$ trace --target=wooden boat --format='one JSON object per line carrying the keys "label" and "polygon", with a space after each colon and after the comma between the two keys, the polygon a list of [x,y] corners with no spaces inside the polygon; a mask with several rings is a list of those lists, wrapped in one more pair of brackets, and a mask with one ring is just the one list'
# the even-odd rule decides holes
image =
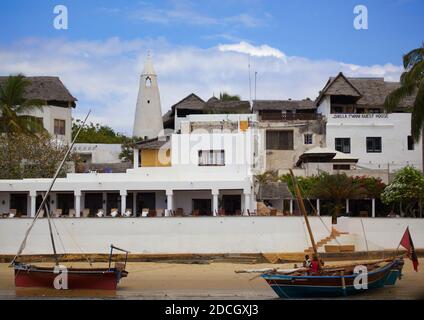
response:
{"label": "wooden boat", "polygon": [[368,278],[367,289],[359,288],[358,290],[354,285],[354,280],[359,274],[344,269],[338,272],[323,272],[318,275],[287,274],[289,275],[274,273],[266,273],[261,275],[280,298],[306,298],[329,297],[340,297],[363,293],[374,289],[381,288],[388,285],[395,285],[396,281],[401,278],[403,265],[403,259],[396,259],[368,272]]}
{"label": "wooden boat", "polygon": [[[66,274],[67,278],[66,289],[80,289],[103,290],[116,290],[121,278],[127,277],[128,273],[126,270],[118,266],[111,268],[66,268]],[[54,267],[39,267],[34,265],[17,263],[14,265],[15,281],[15,286],[27,288],[30,287],[54,288],[55,279],[58,277],[58,273]]]}
{"label": "wooden boat", "polygon": [[292,170],[290,170],[296,197],[305,220],[312,246],[314,254],[318,261],[319,271],[315,274],[310,274],[309,269],[297,270],[290,272],[286,272],[278,270],[272,270],[261,273],[261,277],[266,280],[270,286],[280,298],[340,297],[362,293],[389,285],[395,285],[396,281],[401,278],[403,265],[404,265],[403,258],[395,257],[382,261],[366,264],[367,272],[367,286],[362,286],[354,285],[354,280],[360,274],[355,272],[355,267],[364,263],[353,263],[350,265],[339,268],[324,267],[322,260],[319,255],[300,190]]}
{"label": "wooden boat", "polygon": [[[55,174],[48,190],[45,194],[32,222],[27,231],[18,251],[11,264],[14,269],[15,283],[15,287],[34,287],[64,289],[81,289],[104,290],[116,290],[118,284],[122,278],[127,277],[128,273],[125,269],[129,252],[111,245],[108,268],[67,268],[59,264],[59,259],[56,250],[51,221],[52,217],[47,205],[47,200],[50,192],[57,178],[59,173],[71,151],[76,140],[90,113],[89,112],[73,140]],[[43,207],[44,207],[47,214],[48,223],[53,252],[56,263],[54,267],[41,267],[23,263],[18,261],[25,247],[29,234],[33,227]],[[125,253],[125,262],[118,262],[112,267],[113,250],[117,250]]]}

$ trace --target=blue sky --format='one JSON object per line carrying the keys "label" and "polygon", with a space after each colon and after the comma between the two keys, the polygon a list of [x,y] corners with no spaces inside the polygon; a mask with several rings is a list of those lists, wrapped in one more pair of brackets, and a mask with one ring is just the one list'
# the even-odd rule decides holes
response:
{"label": "blue sky", "polygon": [[[402,54],[424,42],[422,16],[424,0],[345,1],[333,0],[262,1],[257,0],[202,1],[176,0],[150,1],[111,0],[35,1],[16,0],[0,2],[0,59],[0,74],[20,72],[30,75],[59,75],[80,102],[77,112],[85,112],[90,106],[95,109],[96,120],[107,123],[126,133],[134,110],[138,76],[148,49],[152,50],[161,88],[162,106],[164,111],[187,94],[194,92],[206,99],[214,93],[224,90],[240,94],[247,100],[251,95],[246,84],[247,70],[247,54],[252,55],[252,68],[259,73],[258,98],[314,98],[328,77],[339,71],[355,76],[382,76],[394,81],[400,75]],[[53,7],[58,4],[67,5],[69,17],[69,30],[57,30],[53,28]],[[368,7],[369,29],[357,31],[353,28],[354,8],[358,3]],[[125,111],[122,117],[116,118],[116,105]]]}

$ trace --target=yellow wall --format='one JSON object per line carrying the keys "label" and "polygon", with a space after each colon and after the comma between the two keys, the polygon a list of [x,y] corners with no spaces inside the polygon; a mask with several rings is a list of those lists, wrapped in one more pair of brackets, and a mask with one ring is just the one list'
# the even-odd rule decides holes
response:
{"label": "yellow wall", "polygon": [[144,167],[162,167],[171,166],[170,152],[169,148],[166,152],[167,157],[167,161],[165,163],[161,163],[159,160],[159,154],[160,150],[158,149],[143,149],[145,150],[141,150],[141,166]]}

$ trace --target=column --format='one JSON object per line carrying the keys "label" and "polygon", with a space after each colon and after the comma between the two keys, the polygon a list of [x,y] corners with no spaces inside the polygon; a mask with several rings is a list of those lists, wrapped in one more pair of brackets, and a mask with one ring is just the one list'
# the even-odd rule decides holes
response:
{"label": "column", "polygon": [[373,198],[372,201],[372,217],[375,218],[375,198]]}
{"label": "column", "polygon": [[167,208],[165,216],[170,216],[172,215],[173,207],[173,190],[166,190],[167,202]]}
{"label": "column", "polygon": [[135,148],[133,150],[134,157],[133,155],[133,161],[134,169],[138,168],[139,166],[139,149]]}
{"label": "column", "polygon": [[249,193],[245,193],[244,196],[244,210],[246,215],[248,211],[248,209],[250,213],[251,205],[251,194]]}
{"label": "column", "polygon": [[37,192],[35,191],[30,191],[30,215],[31,217],[35,217],[36,209],[36,200]]}
{"label": "column", "polygon": [[293,199],[290,199],[290,208],[289,211],[290,209],[290,214],[293,215]]}
{"label": "column", "polygon": [[138,193],[137,192],[133,192],[133,211],[132,213],[135,217],[137,213],[137,197]]}
{"label": "column", "polygon": [[316,199],[317,214],[319,217],[321,213],[320,210],[320,199]]}
{"label": "column", "polygon": [[125,212],[127,208],[126,209],[126,204],[127,190],[120,190],[121,202],[121,215]]}
{"label": "column", "polygon": [[76,217],[78,217],[78,219],[81,215],[81,190],[75,190],[74,193],[74,197],[75,207]]}
{"label": "column", "polygon": [[217,189],[212,189],[211,194],[212,192],[212,214],[213,216],[217,216],[218,215],[219,207],[219,200],[218,202],[219,194],[219,190]]}
{"label": "column", "polygon": [[102,194],[102,209],[105,214],[105,216],[109,213],[105,212],[107,211],[107,194],[108,193],[104,192]]}
{"label": "column", "polygon": [[349,203],[350,205],[349,199],[346,199],[346,213],[349,213],[350,212]]}

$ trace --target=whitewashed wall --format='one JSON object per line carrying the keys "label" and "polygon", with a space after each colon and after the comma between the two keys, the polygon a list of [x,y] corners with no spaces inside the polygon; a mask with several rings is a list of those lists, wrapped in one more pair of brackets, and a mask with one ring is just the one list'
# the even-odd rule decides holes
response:
{"label": "whitewashed wall", "polygon": [[[59,231],[67,253],[81,253],[80,246],[85,253],[107,253],[111,243],[139,254],[182,253],[249,253],[272,252],[301,252],[310,245],[306,227],[302,217],[199,217],[174,218],[94,219],[56,219],[55,223]],[[396,248],[407,225],[409,225],[416,248],[424,249],[424,219],[369,219],[363,219],[368,241],[384,249],[392,249]],[[0,219],[0,254],[15,254],[27,228],[32,221],[29,219]],[[51,254],[51,245],[49,239],[47,221],[44,219],[37,222],[32,232],[25,251],[26,254]],[[317,241],[329,235],[330,217],[323,217],[324,225],[319,218],[311,217],[311,224]],[[345,230],[359,238],[363,235],[360,219],[356,218],[341,219],[338,227]],[[64,252],[58,241],[59,252]],[[364,251],[364,247],[358,247],[357,251]]]}
{"label": "whitewashed wall", "polygon": [[[350,155],[359,159],[358,166],[373,169],[385,169],[389,168],[391,172],[399,169],[408,165],[412,165],[418,168],[422,168],[422,152],[421,141],[415,144],[414,150],[408,150],[407,145],[407,138],[410,134],[411,114],[407,113],[394,113],[390,114],[327,114],[326,144],[328,148],[335,149],[335,138],[351,137],[351,151]],[[382,153],[367,153],[366,144],[366,137],[382,137]]]}
{"label": "whitewashed wall", "polygon": [[[64,141],[67,143],[71,143],[72,129],[72,108],[68,108],[53,106],[43,106],[41,110],[39,109],[35,109],[25,113],[25,114],[37,117],[43,118],[43,126],[51,135],[55,136],[59,139]],[[56,136],[54,133],[54,120],[56,119],[65,120],[65,136]]]}

